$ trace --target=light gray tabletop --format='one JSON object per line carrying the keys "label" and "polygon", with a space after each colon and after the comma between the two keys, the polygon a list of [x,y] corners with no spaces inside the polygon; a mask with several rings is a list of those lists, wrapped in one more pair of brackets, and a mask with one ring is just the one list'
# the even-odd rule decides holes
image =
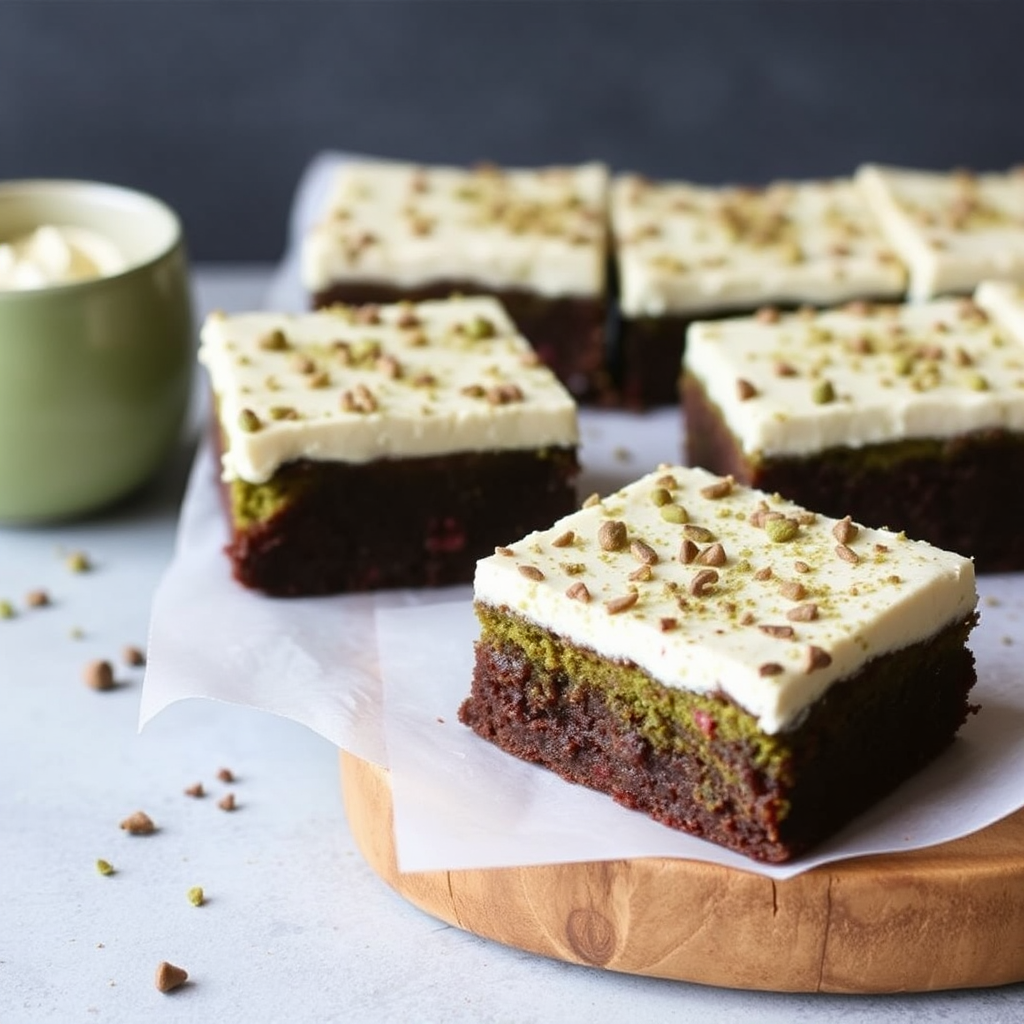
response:
{"label": "light gray tabletop", "polygon": [[[945,1020],[1007,1024],[1024,1020],[1024,985],[988,990],[885,997],[796,996],[732,991],[620,975],[546,960],[485,941],[428,917],[399,898],[368,869],[353,843],[341,805],[336,749],[295,723],[237,707],[196,700],[173,705],[139,734],[136,727],[143,672],[120,662],[124,644],[144,646],[152,594],[172,553],[177,513],[192,452],[183,447],[161,478],[134,500],[87,522],[33,529],[0,529],[0,596],[19,608],[0,628],[0,1022],[217,1021],[221,1024],[299,1021],[589,1022],[649,1021],[882,1022]],[[259,307],[268,281],[268,268],[200,268],[196,276],[197,312]],[[94,657],[114,660],[120,687],[98,693],[82,684],[82,667]],[[190,984],[166,996],[156,990],[152,976],[162,959],[187,968]],[[144,809],[160,827],[153,836],[131,837],[117,827],[135,809]],[[64,556],[83,550],[95,565],[89,573],[69,572]],[[47,608],[25,609],[24,595],[41,587],[52,597]],[[202,886],[208,902],[195,908],[186,897],[192,886]],[[209,795],[197,801],[182,794],[194,782],[202,782]],[[238,801],[233,814],[217,807],[229,789]],[[237,774],[231,786],[216,778],[222,766]],[[117,869],[110,877],[96,871],[99,857]]]}

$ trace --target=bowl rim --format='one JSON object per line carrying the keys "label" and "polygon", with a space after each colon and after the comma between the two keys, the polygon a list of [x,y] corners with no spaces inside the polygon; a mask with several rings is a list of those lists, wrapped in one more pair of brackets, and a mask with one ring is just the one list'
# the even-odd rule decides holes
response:
{"label": "bowl rim", "polygon": [[184,247],[184,231],[180,216],[167,202],[148,192],[133,187],[87,179],[69,178],[25,178],[0,181],[0,200],[4,200],[13,194],[40,194],[81,193],[84,199],[104,197],[123,206],[147,207],[166,219],[169,229],[169,238],[151,256],[126,263],[124,268],[116,272],[76,281],[56,283],[34,288],[10,289],[0,288],[0,302],[28,301],[55,293],[103,286],[150,267],[166,258],[177,249]]}

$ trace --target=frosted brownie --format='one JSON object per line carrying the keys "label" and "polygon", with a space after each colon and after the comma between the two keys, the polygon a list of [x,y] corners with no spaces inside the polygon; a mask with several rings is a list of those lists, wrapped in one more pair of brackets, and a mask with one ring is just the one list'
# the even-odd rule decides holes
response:
{"label": "frosted brownie", "polygon": [[856,305],[812,315],[789,314],[694,324],[689,333],[684,391],[687,425],[687,460],[834,515],[848,513],[865,522],[904,530],[912,536],[973,557],[981,571],[1024,570],[1024,488],[1018,486],[1024,472],[1024,292],[1014,285],[987,283],[978,288],[975,299],[945,299],[906,305]]}
{"label": "frosted brownie", "polygon": [[471,694],[460,710],[461,720],[504,750],[600,791],[665,823],[764,861],[788,861],[832,833],[946,748],[971,709],[966,698],[976,679],[972,656],[964,643],[975,620],[976,595],[971,561],[895,534],[821,516],[699,469],[665,467],[479,562],[474,583],[476,613],[481,623]]}
{"label": "frosted brownie", "polygon": [[1024,283],[1024,167],[1005,173],[974,174],[966,171],[944,173],[865,165],[855,175],[889,242],[909,268],[909,298],[922,301],[941,294],[970,293],[982,280],[1000,278]]}
{"label": "frosted brownie", "polygon": [[349,161],[339,168],[326,210],[305,239],[302,254],[302,280],[317,307],[339,301],[360,303],[446,297],[453,293],[492,293],[503,302],[519,329],[577,398],[597,400],[610,389],[605,350],[607,231],[606,227],[607,171],[600,163],[538,169],[499,169],[490,165],[469,169],[378,161]]}
{"label": "frosted brownie", "polygon": [[677,401],[681,357],[687,325],[694,320],[752,311],[762,306],[832,305],[856,297],[899,298],[905,286],[905,273],[880,233],[855,183],[849,179],[774,183],[764,188],[713,188],[682,182],[651,182],[631,175],[615,179],[611,192],[611,217],[620,293],[623,392],[627,404],[638,408]]}
{"label": "frosted brownie", "polygon": [[502,539],[549,521],[574,506],[577,433],[575,402],[522,338],[495,299],[479,298],[381,306],[343,307],[300,315],[265,313],[210,316],[203,329],[200,359],[208,368],[216,399],[224,485],[231,522],[230,554],[236,577],[246,585],[278,596],[469,582],[476,560]]}

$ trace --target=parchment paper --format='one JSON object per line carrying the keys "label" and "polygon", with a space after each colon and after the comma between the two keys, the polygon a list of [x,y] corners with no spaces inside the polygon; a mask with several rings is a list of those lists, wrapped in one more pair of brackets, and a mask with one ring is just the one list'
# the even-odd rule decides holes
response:
{"label": "parchment paper", "polygon": [[[457,708],[469,691],[475,625],[469,587],[297,600],[269,599],[246,591],[232,580],[222,546],[227,538],[211,454],[205,445],[199,451],[181,517],[176,554],[155,597],[141,715],[142,724],[176,699],[201,696],[257,707],[300,721],[346,750],[391,769],[398,857],[402,870],[435,870],[658,856],[693,858],[784,878],[829,861],[865,854],[912,849],[950,840],[984,827],[1024,805],[1024,690],[1019,669],[1024,638],[1024,575],[980,578],[982,620],[972,637],[980,680],[972,698],[983,706],[943,757],[810,856],[784,867],[768,867],[663,827],[600,796],[500,752],[457,723]],[[664,461],[680,460],[682,418],[672,409],[646,415],[591,411],[581,413],[583,477],[579,494],[608,493]],[[292,244],[268,295],[268,308],[302,309],[295,244],[322,198],[339,154],[320,155],[300,183],[292,220]]]}

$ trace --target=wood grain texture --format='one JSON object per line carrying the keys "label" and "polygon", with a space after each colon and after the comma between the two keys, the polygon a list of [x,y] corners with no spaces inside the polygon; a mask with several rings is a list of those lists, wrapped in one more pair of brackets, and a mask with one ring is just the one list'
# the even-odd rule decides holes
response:
{"label": "wood grain texture", "polygon": [[622,972],[738,988],[794,992],[877,993],[991,986],[1024,980],[1024,810],[969,837],[920,851],[861,858],[817,868],[782,883],[750,873],[692,861],[657,858],[476,870],[400,873],[393,840],[391,792],[387,770],[341,752],[342,789],[353,836],[371,867],[386,883],[419,908],[455,926],[511,946],[553,958]]}

